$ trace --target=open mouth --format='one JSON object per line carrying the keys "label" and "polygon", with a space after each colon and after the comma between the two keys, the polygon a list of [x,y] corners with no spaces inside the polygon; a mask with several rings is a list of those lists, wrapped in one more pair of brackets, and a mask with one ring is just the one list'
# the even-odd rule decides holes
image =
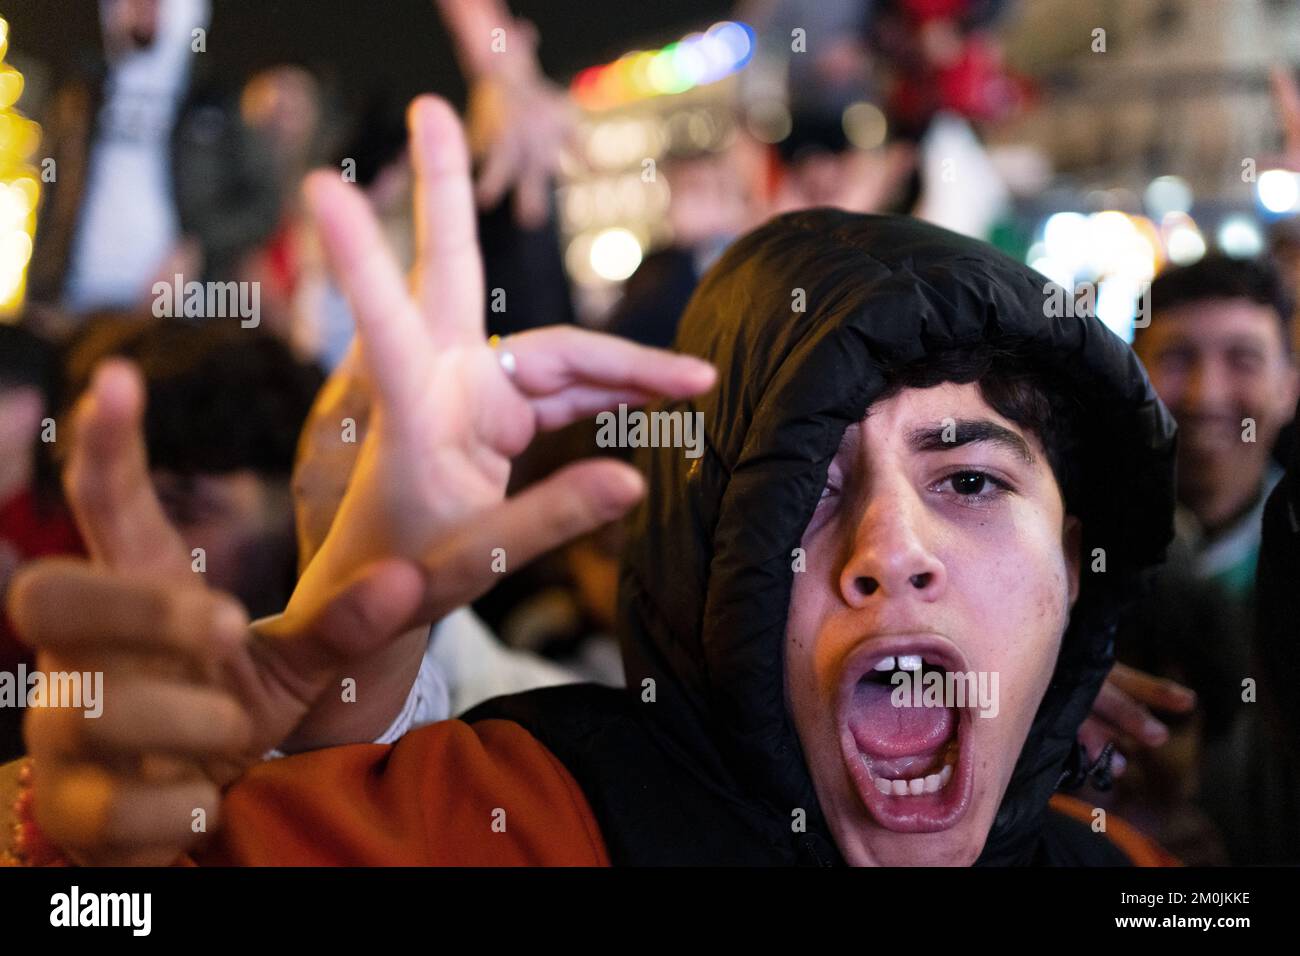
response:
{"label": "open mouth", "polygon": [[842,745],[846,764],[863,804],[882,827],[899,832],[936,832],[956,825],[969,807],[973,785],[973,765],[970,756],[971,711],[969,707],[921,705],[910,689],[932,675],[969,671],[959,649],[941,636],[916,634],[872,639],[847,660],[839,708]]}

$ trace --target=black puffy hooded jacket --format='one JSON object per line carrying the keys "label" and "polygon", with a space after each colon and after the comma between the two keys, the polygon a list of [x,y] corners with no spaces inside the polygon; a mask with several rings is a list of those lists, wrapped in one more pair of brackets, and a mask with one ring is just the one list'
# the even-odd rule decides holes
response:
{"label": "black puffy hooded jacket", "polygon": [[[1049,812],[1048,799],[1070,770],[1078,730],[1113,660],[1112,640],[1119,613],[1145,568],[1160,561],[1172,535],[1174,426],[1130,348],[1094,318],[1050,317],[1043,277],[984,244],[911,219],[815,210],[780,216],[736,242],[704,278],[681,322],[676,346],[714,362],[721,374],[715,390],[680,407],[704,413],[705,452],[693,461],[672,447],[649,451],[649,494],[634,517],[620,583],[621,632],[627,691],[581,686],[547,689],[486,702],[464,718],[505,717],[521,722],[565,764],[588,796],[614,864],[832,864],[842,861],[821,812],[784,697],[783,647],[792,581],[792,556],[812,515],[845,427],[859,420],[885,385],[885,371],[943,349],[984,343],[1016,345],[1079,409],[1082,480],[1070,510],[1083,519],[1085,556],[1105,549],[1105,572],[1093,574],[1089,560],[1051,684],[1042,700],[979,862],[1001,864],[1125,862],[1111,846]],[[807,829],[791,824],[803,808]]]}

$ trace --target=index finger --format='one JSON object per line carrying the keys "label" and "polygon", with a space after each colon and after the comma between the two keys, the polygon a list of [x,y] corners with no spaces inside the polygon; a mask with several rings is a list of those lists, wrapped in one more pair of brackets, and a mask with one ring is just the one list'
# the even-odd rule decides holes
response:
{"label": "index finger", "polygon": [[207,659],[241,643],[248,632],[248,620],[236,602],[204,587],[181,587],[111,572],[79,560],[49,559],[27,565],[15,576],[8,599],[9,614],[22,641],[45,651],[106,650],[161,651],[196,660]]}
{"label": "index finger", "polygon": [[1135,699],[1154,709],[1179,713],[1187,712],[1195,706],[1196,696],[1194,691],[1169,679],[1160,678],[1116,662],[1110,676],[1117,687]]}
{"label": "index finger", "polygon": [[1102,686],[1093,704],[1092,713],[1112,725],[1118,733],[1130,735],[1149,746],[1161,746],[1168,738],[1168,728],[1151,714],[1143,704],[1123,691],[1114,682],[1105,682]]}
{"label": "index finger", "polygon": [[554,393],[571,385],[592,384],[606,387],[629,388],[670,398],[684,398],[703,392],[716,381],[716,369],[701,358],[646,346],[615,336],[570,326],[551,326],[510,336],[508,342],[517,364],[514,383],[527,397],[538,397]]}
{"label": "index finger", "polygon": [[428,334],[420,315],[408,294],[405,280],[390,250],[368,201],[356,187],[342,181],[336,174],[322,170],[308,174],[303,191],[316,221],[331,274],[340,285],[353,312],[361,347],[360,351],[368,380],[386,410],[399,415],[427,385]]}

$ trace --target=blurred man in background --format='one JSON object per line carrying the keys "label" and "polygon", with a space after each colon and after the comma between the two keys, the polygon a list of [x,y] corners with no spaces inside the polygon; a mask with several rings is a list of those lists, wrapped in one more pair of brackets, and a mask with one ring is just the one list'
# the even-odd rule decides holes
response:
{"label": "blurred man in background", "polygon": [[91,337],[73,349],[70,394],[75,394],[97,362],[113,354],[132,358],[144,375],[148,398],[145,428],[149,437],[150,465],[155,490],[191,552],[196,567],[215,585],[238,595],[256,616],[281,610],[297,576],[289,482],[298,436],[323,377],[316,367],[297,361],[283,342],[261,332],[220,323],[194,324],[171,320],[145,323],[116,336]]}
{"label": "blurred man in background", "polygon": [[1292,303],[1277,272],[1267,263],[1212,256],[1163,274],[1151,285],[1151,326],[1137,331],[1134,346],[1150,372],[1155,388],[1176,417],[1180,429],[1178,493],[1183,512],[1183,535],[1194,543],[1197,577],[1215,581],[1236,599],[1249,600],[1255,576],[1263,502],[1282,473],[1270,456],[1281,429],[1291,420],[1300,383],[1291,348]]}
{"label": "blurred man in background", "polygon": [[[40,213],[30,277],[31,301],[81,314],[99,309],[137,307],[146,301],[153,283],[174,275],[228,277],[240,255],[274,228],[278,202],[273,177],[260,174],[269,166],[269,153],[240,121],[234,105],[202,71],[196,53],[205,48],[211,17],[209,0],[101,0],[99,7],[100,46],[75,59],[44,114],[44,149],[57,165]],[[68,13],[84,16],[84,7]]]}
{"label": "blurred man in background", "polygon": [[[1159,394],[1179,423],[1177,536],[1167,562],[1117,638],[1117,654],[1124,662],[1188,685],[1197,692],[1199,708],[1191,719],[1172,722],[1171,744],[1159,750],[1124,749],[1134,757],[1134,770],[1121,781],[1113,808],[1148,829],[1190,864],[1260,863],[1256,845],[1267,823],[1257,812],[1270,795],[1242,785],[1245,768],[1238,766],[1243,734],[1255,718],[1242,691],[1244,679],[1259,675],[1255,660],[1256,577],[1265,501],[1283,473],[1271,452],[1293,414],[1299,388],[1291,341],[1292,304],[1280,275],[1266,260],[1248,261],[1214,255],[1164,273],[1151,285],[1151,325],[1137,330],[1134,344]],[[1265,751],[1276,753],[1284,742],[1275,740]]]}

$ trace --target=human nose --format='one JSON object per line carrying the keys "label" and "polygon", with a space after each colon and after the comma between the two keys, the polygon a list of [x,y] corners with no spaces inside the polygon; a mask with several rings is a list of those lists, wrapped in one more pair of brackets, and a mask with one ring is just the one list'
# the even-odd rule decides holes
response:
{"label": "human nose", "polygon": [[1228,376],[1221,363],[1209,358],[1200,358],[1190,369],[1183,395],[1183,406],[1193,411],[1212,411],[1222,408],[1227,404],[1230,391]]}
{"label": "human nose", "polygon": [[902,487],[874,495],[867,503],[856,526],[848,557],[840,575],[839,583],[843,597],[851,607],[861,607],[884,598],[898,598],[911,595],[926,601],[938,600],[946,586],[946,568],[934,549],[935,534],[923,503],[913,489]]}

